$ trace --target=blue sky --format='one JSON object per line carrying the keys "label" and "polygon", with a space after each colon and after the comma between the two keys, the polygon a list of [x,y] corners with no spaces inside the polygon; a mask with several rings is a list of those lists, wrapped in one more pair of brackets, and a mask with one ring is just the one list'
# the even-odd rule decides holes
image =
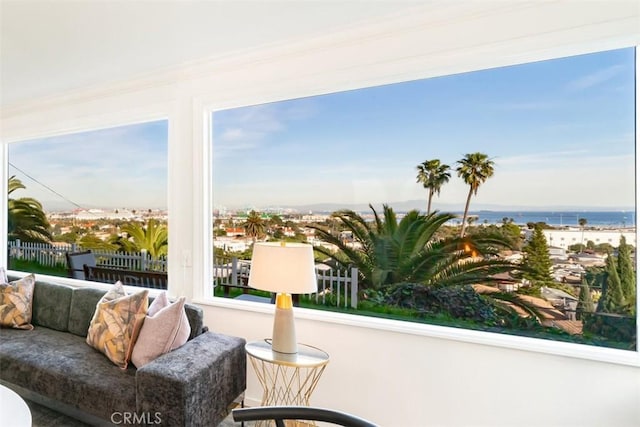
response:
{"label": "blue sky", "polygon": [[[455,168],[456,161],[469,152],[486,152],[495,162],[495,175],[481,187],[471,209],[494,205],[541,208],[563,206],[626,208],[634,206],[634,50],[628,49],[456,75],[217,112],[213,112],[214,204],[230,208],[301,205],[318,203],[375,204],[427,199],[425,191],[416,181],[416,164],[435,157]],[[12,144],[9,150],[10,162],[81,206],[166,208],[167,156],[167,123],[163,121]],[[468,188],[454,173],[434,203],[438,209],[462,210]],[[37,197],[49,208],[74,207],[10,167],[9,174],[17,174],[29,188],[14,195]]]}
{"label": "blue sky", "polygon": [[[435,157],[452,166],[467,153],[479,151],[488,154],[495,162],[495,175],[481,187],[472,205],[553,206],[628,207],[634,206],[634,120],[633,51],[629,49],[417,81],[217,112],[213,114],[215,205],[230,207],[324,203],[386,203],[425,198],[425,191],[416,182],[416,164]],[[454,173],[435,201],[437,206],[462,210],[468,188]]]}
{"label": "blue sky", "polygon": [[[72,202],[86,208],[102,207],[109,208],[167,208],[167,120],[148,123],[125,126],[16,143],[9,145],[9,176],[16,175],[28,189],[14,192],[13,197],[34,197],[42,202],[45,208],[51,210],[69,210],[77,208],[72,203],[54,194],[38,183],[46,185]],[[19,172],[16,167],[28,174],[32,179]]]}

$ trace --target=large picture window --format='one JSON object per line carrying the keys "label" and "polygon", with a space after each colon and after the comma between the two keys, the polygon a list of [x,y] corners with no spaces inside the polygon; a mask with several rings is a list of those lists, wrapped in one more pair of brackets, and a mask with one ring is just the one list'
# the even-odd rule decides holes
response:
{"label": "large picture window", "polygon": [[635,131],[635,50],[625,49],[213,112],[214,295],[237,298],[252,292],[246,285],[253,242],[277,240],[304,241],[315,246],[319,292],[300,299],[301,306],[632,350],[636,350],[636,278]]}
{"label": "large picture window", "polygon": [[[83,268],[84,263],[106,269],[166,273],[167,241],[167,121],[163,120],[12,143],[8,150],[8,265],[9,269],[81,279],[86,279]],[[77,256],[77,265],[73,265],[76,254],[91,251],[90,255]]]}

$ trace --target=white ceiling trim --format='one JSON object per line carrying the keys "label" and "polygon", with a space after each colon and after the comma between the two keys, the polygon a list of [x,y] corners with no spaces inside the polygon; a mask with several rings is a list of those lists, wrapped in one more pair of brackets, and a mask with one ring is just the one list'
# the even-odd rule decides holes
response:
{"label": "white ceiling trim", "polygon": [[[481,2],[457,3],[450,7],[414,9],[410,14],[320,37],[216,59],[203,59],[113,84],[97,85],[89,89],[70,91],[62,95],[35,100],[3,109],[1,115],[3,119],[64,104],[90,102],[120,94],[142,92],[163,87],[170,93],[179,87],[182,94],[189,93],[204,99],[214,97],[228,81],[239,82],[238,76],[245,76],[245,84],[238,87],[238,97],[257,85],[273,85],[274,91],[280,86],[278,80],[285,78],[289,87],[297,80],[307,83],[311,77],[319,82],[308,89],[308,95],[515,64],[640,44],[640,8],[636,2],[564,2],[486,3]],[[323,77],[327,72],[332,75],[323,83]],[[282,98],[292,96],[282,91]]]}

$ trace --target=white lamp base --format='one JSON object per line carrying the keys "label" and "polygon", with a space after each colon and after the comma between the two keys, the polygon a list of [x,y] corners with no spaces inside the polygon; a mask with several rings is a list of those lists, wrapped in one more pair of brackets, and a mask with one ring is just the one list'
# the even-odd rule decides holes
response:
{"label": "white lamp base", "polygon": [[277,294],[272,337],[272,350],[280,353],[293,354],[298,353],[292,300],[291,294]]}

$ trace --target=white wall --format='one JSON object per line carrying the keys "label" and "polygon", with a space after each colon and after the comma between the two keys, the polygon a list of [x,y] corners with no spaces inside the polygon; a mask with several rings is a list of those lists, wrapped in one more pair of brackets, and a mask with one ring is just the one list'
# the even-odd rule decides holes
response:
{"label": "white wall", "polygon": [[[169,118],[169,292],[202,302],[205,283],[209,282],[210,226],[208,117],[210,109],[218,109],[386,83],[635,45],[639,43],[640,13],[636,2],[596,2],[494,3],[472,2],[446,9],[440,14],[414,14],[375,25],[289,46],[217,62],[201,63],[166,74],[161,74],[1,111],[2,144],[29,138],[165,117]],[[323,315],[302,310],[298,315],[299,340],[326,349],[333,358],[312,400],[318,405],[347,410],[387,426],[438,425],[623,426],[640,425],[640,359],[637,352],[594,351],[533,340],[519,340],[492,334],[452,332],[446,329],[383,321],[367,321],[335,315]],[[229,301],[205,306],[206,321],[211,329],[251,339],[260,339],[270,334],[272,314],[249,303],[229,307]],[[254,376],[249,372],[248,400],[255,402],[260,396]],[[0,259],[5,260],[6,245],[0,246]],[[6,179],[0,183],[0,191],[6,195]],[[0,236],[6,235],[5,223],[0,224]]]}
{"label": "white wall", "polygon": [[[302,319],[298,312],[296,326],[299,341],[322,348],[330,354],[331,360],[312,398],[312,404],[343,410],[366,417],[382,426],[490,426],[494,427],[533,426],[640,426],[640,368],[456,341],[311,319]],[[256,340],[269,336],[272,318],[271,313],[257,313],[219,307],[205,307],[206,322],[215,330]],[[259,401],[261,389],[250,371],[247,398],[249,405]]]}

